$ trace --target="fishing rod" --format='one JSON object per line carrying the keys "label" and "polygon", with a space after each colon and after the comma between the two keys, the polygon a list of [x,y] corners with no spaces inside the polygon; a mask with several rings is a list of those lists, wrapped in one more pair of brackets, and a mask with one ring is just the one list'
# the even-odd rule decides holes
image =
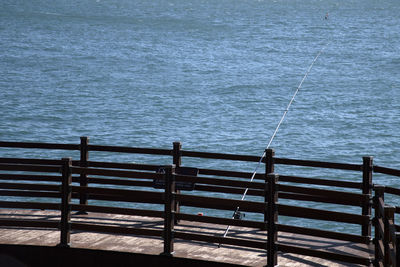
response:
{"label": "fishing rod", "polygon": [[[274,131],[267,145],[267,146],[259,160],[257,165],[255,169],[252,174],[250,181],[251,182],[253,181],[258,169],[262,162],[262,160],[266,154],[266,148],[267,150],[270,146],[277,133],[287,114],[289,110],[303,83],[307,77],[311,70],[314,64],[325,49],[330,43],[329,41],[319,52],[315,57],[305,73],[301,81],[291,99],[281,118]],[[238,205],[233,213],[232,218],[232,220],[236,218],[240,208]],[[248,192],[249,188],[246,188],[240,200],[244,200]],[[222,237],[226,237],[229,231],[231,226],[229,225],[228,225]],[[217,246],[221,248],[221,243]]]}

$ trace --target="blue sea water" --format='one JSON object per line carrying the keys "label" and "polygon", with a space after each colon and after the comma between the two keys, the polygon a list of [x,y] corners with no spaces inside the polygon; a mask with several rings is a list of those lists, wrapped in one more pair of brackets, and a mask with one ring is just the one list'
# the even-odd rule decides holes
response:
{"label": "blue sea water", "polygon": [[[400,2],[396,0],[181,0],[91,0],[51,1],[1,0],[0,5],[0,141],[30,141],[78,143],[80,136],[89,136],[92,144],[171,148],[173,141],[182,141],[183,149],[216,152],[261,155],[297,87],[314,58],[323,50],[302,86],[271,146],[279,157],[355,163],[360,164],[363,156],[372,155],[376,164],[400,169]],[[1,149],[0,156],[50,156],[43,152],[24,152]],[[208,167],[220,166],[253,170],[255,166],[210,162]],[[400,186],[398,179],[379,176],[374,177],[376,183]],[[140,161],[122,154],[117,160]],[[294,173],[309,174],[307,169],[299,169]],[[326,174],[331,177],[342,176],[336,172]],[[347,179],[360,179],[352,174]],[[196,164],[189,160],[182,164]]]}

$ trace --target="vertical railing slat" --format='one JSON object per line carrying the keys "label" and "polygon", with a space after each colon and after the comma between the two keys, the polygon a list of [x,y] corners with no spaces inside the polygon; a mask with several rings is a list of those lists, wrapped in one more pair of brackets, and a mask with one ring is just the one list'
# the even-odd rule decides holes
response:
{"label": "vertical railing slat", "polygon": [[[80,162],[79,166],[82,167],[88,167],[89,153],[88,146],[89,142],[89,138],[85,136],[81,137],[80,138]],[[82,173],[81,175],[80,173],[80,186],[83,187],[87,187],[88,185],[88,178],[86,173]],[[82,192],[79,197],[80,197],[80,202],[78,202],[82,205],[87,205],[88,203],[88,196],[86,193]],[[87,212],[83,210],[78,212],[78,214],[87,214]]]}
{"label": "vertical railing slat", "polygon": [[394,266],[400,267],[400,233],[396,232],[396,242],[395,240],[396,246],[396,265]]}
{"label": "vertical railing slat", "polygon": [[394,221],[394,216],[395,208],[390,206],[388,206],[384,208],[384,234],[383,241],[385,246],[385,250],[384,265],[386,266],[390,266],[391,264],[389,244],[393,242],[391,238],[389,226],[389,221]]}
{"label": "vertical railing slat", "polygon": [[[173,164],[174,164],[176,169],[178,169],[181,165],[181,150],[182,146],[180,142],[173,142]],[[175,210],[176,212],[180,212],[180,206],[178,201],[175,201]],[[179,220],[175,219],[175,224],[179,224]],[[176,193],[179,194],[180,192],[180,190],[176,190]]]}
{"label": "vertical railing slat", "polygon": [[268,233],[267,246],[267,267],[277,266],[277,229],[276,225],[278,220],[278,213],[276,205],[278,200],[278,195],[277,184],[279,179],[277,174],[270,173],[272,174],[268,174],[268,181],[267,185],[268,197],[268,201],[266,204],[266,208],[267,208],[266,212],[268,215],[268,220],[267,229]]}
{"label": "vertical railing slat", "polygon": [[[274,161],[275,151],[272,149],[266,149],[265,152],[265,160],[266,158],[265,165],[265,180],[267,183],[268,179],[268,175],[272,173],[274,173]],[[265,203],[267,203],[269,198],[268,191],[269,190],[265,190],[264,193],[264,199]],[[266,211],[264,213],[264,222],[267,222],[268,220],[268,215]]]}
{"label": "vertical railing slat", "polygon": [[[372,181],[373,162],[373,158],[374,157],[371,156],[367,157],[363,157],[363,165],[362,169],[363,173],[362,192],[364,194],[368,194],[371,200],[372,192],[372,186],[373,188]],[[371,217],[372,211],[371,213],[372,209],[370,202],[371,201],[367,201],[362,204],[362,215]],[[364,236],[371,237],[371,219],[369,222],[362,225],[361,233],[363,237]]]}
{"label": "vertical railing slat", "polygon": [[384,260],[382,256],[379,252],[380,252],[379,245],[379,241],[382,240],[383,242],[383,236],[381,236],[380,231],[380,225],[378,222],[379,219],[383,218],[383,214],[381,214],[380,207],[379,208],[380,203],[380,199],[384,200],[384,194],[385,186],[375,185],[374,187],[375,195],[374,199],[375,215],[374,219],[375,233],[374,243],[375,247],[375,266],[380,266],[380,262],[382,265]]}
{"label": "vertical railing slat", "polygon": [[174,221],[175,210],[174,212],[175,204],[175,199],[174,195],[175,191],[175,167],[174,165],[171,167],[165,168],[165,191],[164,196],[165,200],[164,219],[164,232],[163,236],[164,240],[164,250],[162,255],[168,256],[172,256],[174,249],[174,240],[173,236],[174,226],[175,219]]}
{"label": "vertical railing slat", "polygon": [[71,173],[72,159],[70,158],[63,158],[62,174],[61,197],[61,212],[60,231],[61,233],[59,246],[64,247],[69,247],[70,243],[70,224],[71,214],[70,210],[71,192],[71,187],[72,177]]}

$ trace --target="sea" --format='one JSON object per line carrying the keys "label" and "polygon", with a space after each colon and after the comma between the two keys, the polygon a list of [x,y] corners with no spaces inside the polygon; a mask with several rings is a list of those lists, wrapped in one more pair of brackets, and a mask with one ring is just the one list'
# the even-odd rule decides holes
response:
{"label": "sea", "polygon": [[[64,143],[79,143],[79,136],[90,136],[90,144],[161,148],[171,148],[174,141],[181,141],[183,150],[243,154],[261,156],[270,141],[277,157],[360,164],[363,156],[374,156],[374,164],[400,169],[400,0],[127,0],[0,0],[0,140]],[[291,168],[277,165],[276,173],[314,177],[361,181],[361,173],[325,170],[316,173],[308,168]],[[184,158],[182,165],[239,170],[253,172],[258,164]],[[35,157],[50,158],[68,156],[78,159],[79,155],[71,152],[9,149],[1,148],[0,157]],[[96,153],[90,159],[157,164],[171,160],[137,155]],[[360,231],[350,225],[319,221],[316,227],[346,232]],[[374,183],[400,187],[400,178],[374,174]],[[285,223],[315,227],[315,221],[279,217]],[[327,204],[306,204],[305,206],[336,210]],[[230,212],[222,214],[211,210],[210,215],[231,216]],[[273,134],[282,118],[282,123],[271,142]],[[341,206],[338,211],[348,211],[349,207]],[[264,172],[263,165],[257,171]]]}

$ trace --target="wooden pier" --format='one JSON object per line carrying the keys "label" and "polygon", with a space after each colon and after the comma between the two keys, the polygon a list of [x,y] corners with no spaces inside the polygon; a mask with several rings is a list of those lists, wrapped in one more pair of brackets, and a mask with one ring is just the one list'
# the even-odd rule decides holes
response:
{"label": "wooden pier", "polygon": [[[265,166],[265,172],[255,175],[255,182],[248,182],[251,173],[239,171],[207,169],[200,166],[183,166],[180,161],[185,157],[257,162],[259,158],[255,156],[200,152],[182,150],[180,143],[175,143],[171,150],[161,149],[89,145],[88,138],[83,137],[80,144],[64,144],[0,142],[0,147],[23,149],[80,150],[80,160],[56,159],[0,158],[0,259],[17,260],[29,266],[98,266],[112,262],[114,266],[126,266],[127,262],[147,264],[151,262],[153,266],[221,266],[230,264],[248,266],[370,266],[398,266],[400,243],[399,227],[395,223],[395,214],[400,212],[400,208],[387,205],[384,199],[385,194],[400,195],[400,189],[373,184],[373,172],[400,177],[400,170],[373,165],[372,157],[364,157],[361,164],[348,164],[277,158],[272,150],[267,150],[262,162]],[[349,181],[291,176],[274,173],[275,166],[280,164],[325,169],[335,169],[359,173],[360,181]],[[89,151],[142,154],[172,157],[172,166],[158,165],[89,161]],[[264,219],[260,221],[241,218],[224,218],[180,212],[182,207],[233,211],[239,206],[241,212],[260,213]],[[359,225],[359,233],[343,233],[327,229],[321,230],[317,227],[320,220]],[[278,223],[280,215],[315,220],[315,229]],[[343,206],[343,213],[301,206],[304,202],[337,204]],[[141,203],[145,205],[157,205],[163,209],[141,208],[131,208],[126,203]],[[247,187],[249,196],[257,197],[257,201],[237,200]],[[280,199],[293,199],[299,205],[293,206],[280,203]],[[231,227],[228,236],[222,236],[227,226]],[[357,215],[351,207],[359,207],[361,212]],[[224,197],[215,197],[220,192]]]}
{"label": "wooden pier", "polygon": [[[253,249],[229,245],[225,245],[218,248],[218,244],[181,240],[177,240],[174,245],[175,249],[174,257],[233,264],[247,266],[265,266],[267,253],[262,249]],[[106,250],[153,255],[157,256],[163,252],[163,239],[159,238],[130,235],[118,235],[95,232],[77,231],[71,231],[71,238],[70,243],[72,248],[83,248],[95,250]],[[367,257],[373,257],[373,246],[329,239],[319,238],[310,238],[309,236],[284,233],[279,236],[278,241],[283,244],[294,244],[302,248],[330,252],[340,252],[347,255]],[[61,240],[59,230],[12,227],[1,227],[0,232],[0,244],[47,246],[57,246]],[[84,215],[73,214],[70,221],[95,225],[128,228],[163,229],[163,220],[146,217],[92,213]],[[354,265],[320,258],[286,253],[278,253],[279,266],[354,266]],[[11,218],[17,220],[60,221],[60,212],[36,210],[14,210],[2,209],[0,215],[0,220]],[[182,222],[176,227],[177,231],[207,235],[222,236],[226,227],[203,223]],[[267,235],[266,231],[250,229],[242,227],[232,227],[229,235],[234,237],[267,242]]]}

